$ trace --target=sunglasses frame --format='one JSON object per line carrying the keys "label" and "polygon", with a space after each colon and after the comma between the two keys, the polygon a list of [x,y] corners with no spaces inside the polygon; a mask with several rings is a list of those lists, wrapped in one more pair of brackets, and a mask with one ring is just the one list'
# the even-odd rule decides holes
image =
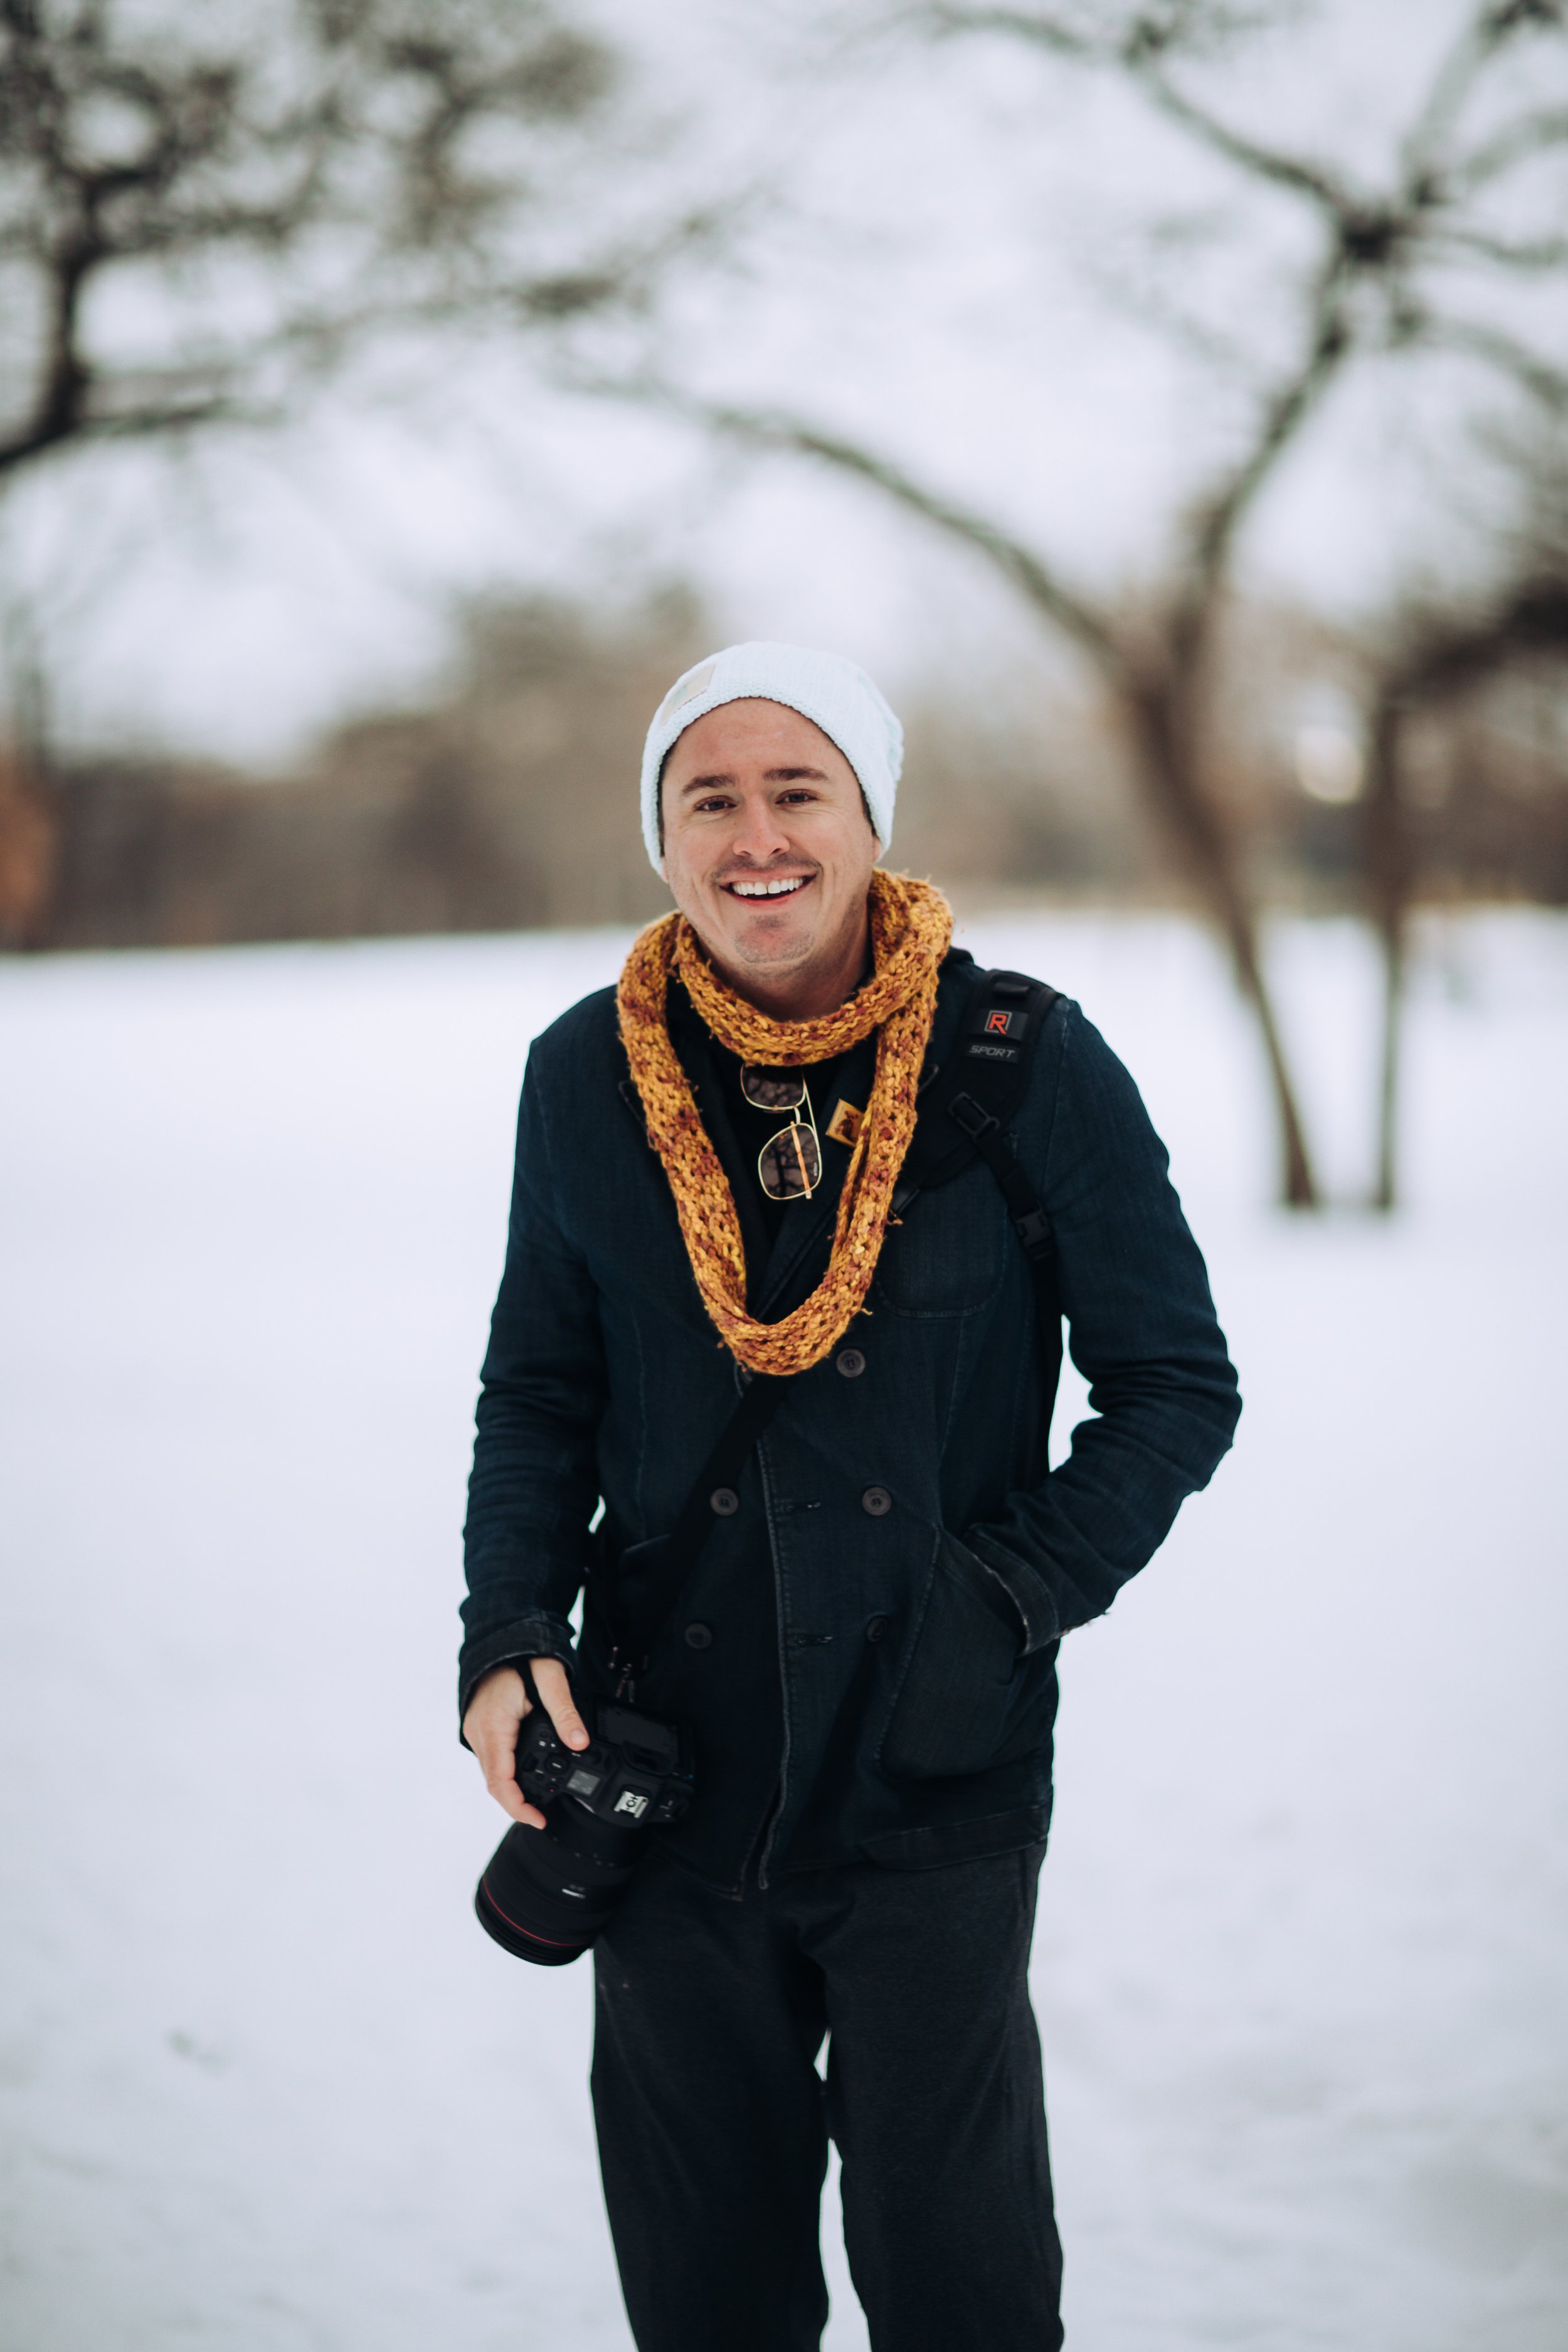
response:
{"label": "sunglasses frame", "polygon": [[[821,1183],[823,1172],[823,1154],[808,1084],[803,1068],[799,1073],[800,1094],[794,1104],[758,1104],[748,1090],[746,1081],[755,1066],[744,1065],[742,1071],[742,1091],[752,1108],[769,1109],[805,1108],[805,1119],[795,1118],[771,1137],[759,1152],[757,1160],[757,1180],[769,1199],[784,1203],[800,1199],[809,1199]],[[763,1160],[786,1136],[809,1135],[815,1156],[816,1174],[798,1192],[778,1192],[770,1186],[763,1170]],[[795,1148],[803,1176],[805,1172],[805,1156],[798,1143]]]}
{"label": "sunglasses frame", "polygon": [[[769,1111],[792,1110],[798,1108],[809,1094],[804,1067],[776,1075],[764,1066],[743,1064],[741,1070],[741,1085],[743,1097],[752,1108]],[[761,1078],[768,1087],[778,1087],[793,1082],[797,1090],[791,1099],[763,1100],[751,1091],[751,1081]]]}

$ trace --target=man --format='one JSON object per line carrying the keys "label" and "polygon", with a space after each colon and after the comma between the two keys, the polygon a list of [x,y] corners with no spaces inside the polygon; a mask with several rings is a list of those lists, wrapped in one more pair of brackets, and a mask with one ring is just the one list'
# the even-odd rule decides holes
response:
{"label": "man", "polygon": [[[679,910],[642,935],[619,984],[579,1003],[534,1044],[523,1089],[508,1255],[484,1370],[468,1523],[462,1724],[498,1802],[533,1835],[544,1823],[513,1778],[526,1663],[562,1740],[586,1745],[566,1667],[595,1512],[612,1583],[667,1538],[752,1381],[773,1381],[773,1416],[727,1488],[636,1699],[695,1738],[696,1799],[682,1822],[658,1830],[595,1952],[595,2108],[607,2207],[639,2352],[806,2352],[826,2320],[817,2215],[829,2133],[840,2150],[847,2249],[877,2352],[1044,2352],[1062,2342],[1039,2055],[1025,1978],[1049,1809],[1056,1648],[1145,1563],[1230,1444],[1239,1402],[1203,1269],[1133,1084],[1076,1006],[1017,975],[994,981],[950,946],[951,917],[931,887],[882,873],[902,749],[899,724],[868,677],[836,656],[758,643],[728,648],[678,680],[650,727],[642,773],[645,837]],[[1094,1410],[1056,1471],[1046,1449],[1063,1311]],[[1005,1082],[1017,1093],[1001,1122],[974,1099]],[[605,1653],[590,1624],[584,1673],[602,1687]]]}

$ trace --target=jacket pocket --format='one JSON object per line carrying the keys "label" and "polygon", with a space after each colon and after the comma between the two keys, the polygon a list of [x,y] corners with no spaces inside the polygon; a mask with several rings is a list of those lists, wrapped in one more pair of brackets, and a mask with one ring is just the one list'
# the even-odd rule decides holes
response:
{"label": "jacket pocket", "polygon": [[994,1302],[1015,1254],[1020,1279],[1025,1271],[1021,1252],[1009,1229],[1003,1197],[990,1171],[976,1161],[950,1182],[917,1194],[896,1224],[889,1224],[879,1259],[875,1280],[877,1297],[898,1315],[924,1319],[974,1314]]}
{"label": "jacket pocket", "polygon": [[928,1779],[972,1775],[1024,1758],[1047,1743],[1056,1710],[1055,1645],[1024,1658],[1025,1629],[1002,1579],[945,1530],[939,1530],[923,1603],[878,1755],[882,1770],[892,1779]]}

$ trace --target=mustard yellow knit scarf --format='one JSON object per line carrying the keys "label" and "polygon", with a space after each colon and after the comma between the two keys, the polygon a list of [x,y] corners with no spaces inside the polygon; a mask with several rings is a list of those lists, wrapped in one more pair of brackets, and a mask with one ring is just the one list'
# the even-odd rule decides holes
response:
{"label": "mustard yellow knit scarf", "polygon": [[[845,1005],[820,1018],[801,1022],[775,1021],[741,997],[716,974],[685,918],[671,913],[641,933],[626,961],[618,988],[620,1030],[653,1146],[668,1174],[695,1279],[706,1309],[732,1355],[759,1374],[790,1375],[817,1363],[831,1350],[866,1299],[885,1233],[894,1188],[915,1127],[917,1089],[935,1011],[939,969],[952,936],[952,912],[939,892],[924,882],[886,874],[874,870],[868,898],[874,973]],[[740,1222],[725,1172],[701,1123],[689,1080],[669,1037],[667,1003],[670,975],[678,974],[709,1031],[745,1062],[770,1067],[805,1066],[835,1057],[878,1030],[874,1085],[840,1192],[828,1271],[809,1298],[775,1324],[758,1322],[746,1312],[746,1269]]]}

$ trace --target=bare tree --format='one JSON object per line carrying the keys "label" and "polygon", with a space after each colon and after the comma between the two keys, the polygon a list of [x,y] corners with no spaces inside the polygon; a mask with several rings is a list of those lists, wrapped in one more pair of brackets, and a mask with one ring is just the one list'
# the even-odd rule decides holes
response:
{"label": "bare tree", "polygon": [[1364,813],[1365,866],[1370,913],[1380,939],[1384,977],[1374,1206],[1387,1212],[1398,1197],[1397,1121],[1408,924],[1419,877],[1405,788],[1405,750],[1412,725],[1420,716],[1444,712],[1498,678],[1542,663],[1568,667],[1568,549],[1545,545],[1468,613],[1447,607],[1414,607],[1405,613],[1377,677],[1369,722],[1368,793]]}
{"label": "bare tree", "polygon": [[[1251,189],[1281,203],[1310,230],[1314,257],[1295,282],[1286,348],[1253,385],[1248,418],[1222,465],[1194,488],[1174,520],[1161,591],[1131,616],[1074,583],[1065,567],[1007,524],[913,474],[891,455],[795,412],[715,401],[663,380],[621,385],[752,448],[797,452],[864,483],[990,562],[1050,630],[1065,635],[1097,671],[1124,722],[1147,803],[1180,852],[1228,947],[1236,976],[1258,1019],[1277,1107],[1283,1198],[1294,1207],[1314,1206],[1319,1196],[1296,1095],[1261,961],[1257,906],[1238,826],[1214,786],[1213,688],[1240,541],[1262,498],[1353,363],[1374,355],[1445,353],[1470,364],[1489,384],[1551,409],[1568,404],[1568,373],[1475,291],[1499,278],[1525,286],[1568,272],[1568,241],[1555,226],[1521,234],[1500,192],[1512,197],[1528,165],[1568,150],[1568,52],[1563,0],[1482,0],[1436,68],[1375,184],[1240,128],[1194,93],[1194,65],[1239,38],[1256,22],[1206,0],[1169,0],[1160,8],[1060,10],[946,5],[895,8],[883,22],[939,44],[985,39],[1011,44],[1072,70],[1116,75],[1150,110]],[[1557,95],[1520,99],[1502,68],[1534,49]]]}
{"label": "bare tree", "polygon": [[[638,300],[661,260],[695,230],[691,221],[620,223],[603,194],[616,158],[607,132],[616,60],[552,0],[266,0],[246,8],[139,7],[111,0],[0,0],[0,490],[89,444],[174,436],[282,419],[306,387],[374,336],[494,322],[537,331]],[[36,747],[0,797],[10,935],[35,936],[43,919],[50,858],[37,848],[46,807]]]}
{"label": "bare tree", "polygon": [[334,357],[372,327],[466,316],[480,302],[533,320],[581,314],[625,295],[638,256],[571,251],[575,230],[552,215],[550,184],[568,159],[563,141],[603,108],[615,69],[603,44],[565,23],[544,0],[285,0],[248,12],[170,10],[163,22],[104,0],[0,0],[0,296],[14,322],[0,398],[0,478],[84,439],[180,432],[217,421],[272,415],[303,363]]}

